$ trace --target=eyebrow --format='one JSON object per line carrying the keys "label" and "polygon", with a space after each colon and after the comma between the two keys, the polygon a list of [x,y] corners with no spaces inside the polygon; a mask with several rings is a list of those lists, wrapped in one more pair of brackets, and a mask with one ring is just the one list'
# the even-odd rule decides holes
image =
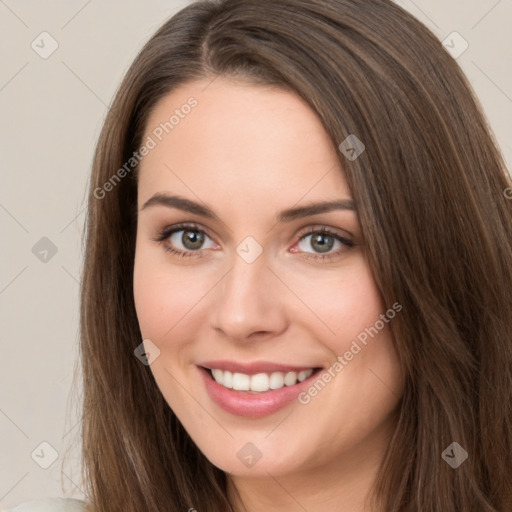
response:
{"label": "eyebrow", "polygon": [[[313,203],[305,206],[290,208],[282,211],[276,218],[277,222],[284,223],[309,216],[339,210],[343,210],[356,211],[355,205],[353,199],[339,199],[335,200]],[[165,194],[157,193],[144,203],[140,210],[144,210],[157,205],[177,209],[191,213],[210,219],[220,219],[211,209],[197,202],[178,196],[172,196]]]}

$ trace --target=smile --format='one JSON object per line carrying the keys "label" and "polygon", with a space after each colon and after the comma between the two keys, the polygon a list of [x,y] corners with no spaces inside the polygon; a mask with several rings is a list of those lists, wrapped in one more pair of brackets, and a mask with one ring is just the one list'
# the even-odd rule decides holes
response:
{"label": "smile", "polygon": [[281,372],[261,373],[250,375],[242,373],[226,371],[216,368],[210,370],[215,381],[226,388],[238,391],[242,391],[265,392],[282,388],[285,386],[292,386],[305,380],[313,374],[314,369],[303,370],[298,372],[292,371],[285,373]]}
{"label": "smile", "polygon": [[323,370],[323,367],[304,366],[298,367],[280,364],[256,362],[252,363],[238,363],[226,361],[214,361],[203,363],[197,366],[208,395],[212,402],[230,414],[251,418],[258,418],[270,415],[282,409],[293,402],[301,392],[309,386],[318,373]]}

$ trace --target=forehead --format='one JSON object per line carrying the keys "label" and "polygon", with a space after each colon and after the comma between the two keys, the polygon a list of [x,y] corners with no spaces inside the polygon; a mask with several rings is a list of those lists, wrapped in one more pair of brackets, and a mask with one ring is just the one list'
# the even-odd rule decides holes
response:
{"label": "forehead", "polygon": [[307,199],[350,197],[337,152],[317,115],[300,97],[288,91],[217,78],[213,81],[200,81],[187,84],[173,91],[161,100],[152,111],[147,121],[144,140],[153,139],[154,147],[142,160],[139,170],[139,204],[156,192],[176,192],[187,197],[194,195],[211,204],[218,198],[228,198],[242,207],[270,207],[272,198],[277,198],[276,207],[281,209],[283,202],[294,204],[307,194]]}

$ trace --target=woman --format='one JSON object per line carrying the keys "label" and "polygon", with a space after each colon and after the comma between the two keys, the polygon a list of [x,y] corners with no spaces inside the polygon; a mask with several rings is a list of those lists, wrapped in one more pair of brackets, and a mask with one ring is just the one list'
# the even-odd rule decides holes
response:
{"label": "woman", "polygon": [[91,179],[81,302],[81,350],[84,376],[83,433],[84,479],[90,502],[86,510],[105,511],[379,511],[508,511],[512,509],[512,342],[512,244],[510,178],[472,90],[458,66],[424,26],[392,2],[381,0],[225,0],[192,3],[164,24],[141,51],[120,86],[98,142]]}

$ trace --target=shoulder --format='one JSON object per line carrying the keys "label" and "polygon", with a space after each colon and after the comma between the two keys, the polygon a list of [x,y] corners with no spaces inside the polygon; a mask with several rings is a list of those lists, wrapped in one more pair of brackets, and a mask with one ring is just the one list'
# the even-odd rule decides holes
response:
{"label": "shoulder", "polygon": [[45,498],[22,503],[12,508],[0,511],[3,512],[86,512],[86,504],[84,501],[68,498]]}

